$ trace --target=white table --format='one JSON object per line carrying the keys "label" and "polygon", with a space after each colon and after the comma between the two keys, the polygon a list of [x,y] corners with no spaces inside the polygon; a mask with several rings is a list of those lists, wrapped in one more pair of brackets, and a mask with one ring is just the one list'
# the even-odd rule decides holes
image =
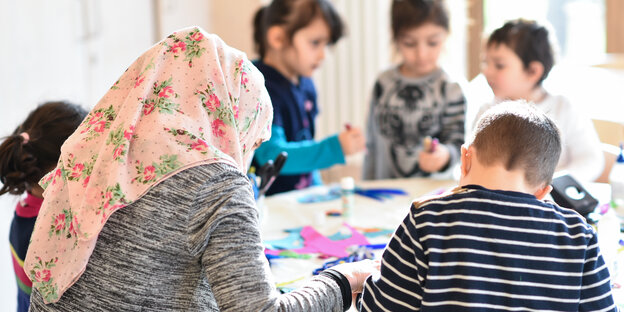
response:
{"label": "white table", "polygon": [[[407,192],[407,196],[395,195],[390,199],[380,201],[355,194],[353,216],[348,220],[342,217],[336,217],[326,216],[326,211],[342,209],[340,199],[323,202],[303,204],[296,200],[302,196],[309,194],[326,194],[333,185],[314,187],[299,191],[294,191],[266,197],[259,206],[265,206],[262,221],[262,234],[264,240],[280,239],[286,236],[283,230],[297,227],[312,226],[323,235],[328,236],[345,229],[342,225],[345,221],[353,227],[368,228],[379,228],[395,230],[405,217],[409,210],[413,199],[426,194],[455,186],[457,182],[450,180],[436,180],[417,178],[409,179],[367,181],[356,183],[357,187],[366,188],[388,188],[401,189]],[[273,260],[271,268],[277,285],[295,280],[299,281],[287,286],[295,288],[305,279],[312,276],[312,271],[322,265],[325,259],[281,259]],[[384,243],[390,240],[388,236],[370,239],[371,243]]]}
{"label": "white table", "polygon": [[[311,225],[323,235],[329,236],[340,230],[345,219],[341,217],[329,217],[325,215],[326,210],[341,210],[341,203],[339,199],[318,203],[304,204],[297,202],[298,198],[307,194],[326,194],[330,188],[338,185],[330,185],[310,188],[305,190],[289,192],[268,197],[263,200],[264,212],[262,223],[262,234],[264,240],[280,239],[286,236],[283,230]],[[347,222],[354,227],[371,228],[395,229],[402,222],[409,210],[413,199],[427,194],[436,193],[443,189],[449,189],[457,185],[457,181],[415,178],[411,179],[368,181],[357,183],[357,187],[368,188],[398,188],[407,192],[409,196],[396,196],[382,202],[355,194],[354,214]],[[281,259],[273,260],[271,268],[277,285],[297,280],[293,283],[289,283],[288,287],[296,288],[303,280],[312,276],[312,271],[322,265],[325,260],[314,259]],[[614,289],[614,298],[621,308],[624,308],[624,252],[620,252],[618,262],[619,274],[611,278],[623,287],[619,289]],[[597,183],[590,183],[585,186],[591,194],[602,202],[611,197],[609,185]],[[387,242],[390,238],[386,237],[371,239],[371,243]]]}

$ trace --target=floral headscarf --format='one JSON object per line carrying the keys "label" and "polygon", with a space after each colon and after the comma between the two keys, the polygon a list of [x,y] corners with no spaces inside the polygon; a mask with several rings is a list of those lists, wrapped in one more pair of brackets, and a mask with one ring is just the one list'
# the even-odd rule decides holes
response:
{"label": "floral headscarf", "polygon": [[198,165],[217,162],[230,164],[243,172],[251,158],[255,144],[270,137],[272,108],[262,75],[247,59],[244,53],[228,46],[218,37],[197,28],[189,28],[174,33],[148,50],[133,63],[98,103],[62,147],[60,160],[56,169],[42,179],[41,184],[45,188],[44,201],[34,229],[24,266],[28,275],[47,303],[58,301],[62,295],[83,273],[95,246],[98,235],[111,214],[137,200],[153,186],[180,171]]}

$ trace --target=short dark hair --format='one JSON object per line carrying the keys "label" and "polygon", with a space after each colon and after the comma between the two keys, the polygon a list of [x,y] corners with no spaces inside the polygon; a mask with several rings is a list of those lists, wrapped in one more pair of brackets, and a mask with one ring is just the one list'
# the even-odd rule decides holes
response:
{"label": "short dark hair", "polygon": [[526,182],[533,186],[537,186],[545,183],[550,184],[561,153],[561,140],[559,131],[554,121],[525,101],[510,101],[496,105],[485,112],[478,122],[474,132],[471,145],[476,149],[479,162],[484,165],[500,163],[504,165],[507,170],[524,169]]}
{"label": "short dark hair", "polygon": [[442,0],[393,0],[391,8],[391,18],[392,32],[394,40],[397,40],[404,31],[421,25],[427,22],[429,22],[442,27],[447,31],[449,31],[449,16],[445,6]]}
{"label": "short dark hair", "polygon": [[501,27],[495,30],[490,36],[487,43],[487,47],[494,45],[504,44],[514,51],[522,61],[525,69],[528,69],[531,62],[536,61],[543,65],[544,71],[536,85],[540,85],[546,79],[554,64],[554,54],[552,46],[549,40],[549,33],[547,29],[533,21],[518,19],[507,22]]}
{"label": "short dark hair", "polygon": [[268,29],[272,26],[279,25],[284,27],[289,40],[291,40],[296,32],[309,24],[316,18],[320,16],[324,19],[330,30],[330,45],[336,43],[343,35],[345,31],[344,23],[331,3],[327,0],[273,0],[269,5],[261,7],[256,13],[253,23],[254,29],[253,37],[256,51],[259,55],[261,59],[265,56],[267,48],[266,36]]}
{"label": "short dark hair", "polygon": [[[4,139],[0,146],[0,179],[3,185],[0,189],[0,195],[7,193],[18,195],[36,185],[43,176],[56,165],[60,157],[62,144],[75,131],[87,114],[86,110],[77,105],[62,101],[47,102],[39,106],[30,113],[24,122],[16,128],[12,134]],[[26,132],[28,139],[21,135]]]}

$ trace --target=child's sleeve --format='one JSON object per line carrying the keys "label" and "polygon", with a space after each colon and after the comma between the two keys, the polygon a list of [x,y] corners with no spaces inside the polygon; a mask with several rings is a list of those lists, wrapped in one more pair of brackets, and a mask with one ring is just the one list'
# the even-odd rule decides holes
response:
{"label": "child's sleeve", "polygon": [[442,129],[439,139],[441,143],[446,145],[450,153],[450,159],[447,168],[451,168],[454,165],[459,162],[460,149],[463,142],[464,144],[465,124],[466,100],[461,88],[458,83],[447,82],[446,84],[444,97],[446,102],[445,105],[445,109],[441,117]]}
{"label": "child's sleeve", "polygon": [[345,164],[345,158],[337,135],[330,136],[320,141],[311,140],[307,140],[295,142],[288,142],[283,128],[275,125],[272,125],[272,135],[269,141],[264,142],[256,151],[254,156],[257,162],[261,165],[271,159],[275,159],[280,152],[284,151],[288,153],[288,157],[280,174],[301,174],[330,167],[336,164]]}
{"label": "child's sleeve", "polygon": [[583,272],[579,306],[578,311],[617,311],[611,292],[611,284],[608,270],[599,249],[597,237],[594,231],[587,247]]}
{"label": "child's sleeve", "polygon": [[489,102],[491,103],[485,103],[480,106],[479,109],[474,118],[472,121],[472,124],[470,128],[471,131],[474,131],[481,116],[483,116],[486,111],[494,106],[496,104],[493,102]]}
{"label": "child's sleeve", "polygon": [[562,129],[562,136],[566,136],[564,140],[566,144],[563,147],[568,155],[568,162],[563,166],[568,171],[576,178],[582,181],[592,182],[599,177],[603,170],[604,166],[604,157],[601,144],[596,131],[590,119],[573,108],[569,101],[563,110],[565,114],[561,120],[565,120],[566,128]]}
{"label": "child's sleeve", "polygon": [[399,311],[416,310],[420,307],[423,291],[422,284],[425,280],[428,268],[426,258],[417,231],[414,216],[414,206],[411,211],[397,229],[383,254],[380,274],[371,276],[366,280],[361,300],[358,304],[361,310],[372,311]]}

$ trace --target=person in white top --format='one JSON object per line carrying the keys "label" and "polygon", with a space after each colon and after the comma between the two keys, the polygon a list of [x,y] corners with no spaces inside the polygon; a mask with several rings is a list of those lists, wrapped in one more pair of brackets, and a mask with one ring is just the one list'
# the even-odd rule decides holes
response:
{"label": "person in white top", "polygon": [[600,176],[604,166],[604,159],[599,139],[590,119],[576,110],[567,98],[561,95],[554,95],[549,93],[543,88],[542,83],[549,73],[554,63],[553,51],[548,36],[546,28],[533,21],[519,19],[508,22],[493,32],[488,39],[485,52],[485,58],[482,71],[495,96],[494,102],[482,106],[476,116],[475,122],[489,108],[505,100],[516,100],[523,99],[534,104],[556,122],[561,132],[563,150],[556,171],[566,171],[578,180],[587,182],[593,181]]}

